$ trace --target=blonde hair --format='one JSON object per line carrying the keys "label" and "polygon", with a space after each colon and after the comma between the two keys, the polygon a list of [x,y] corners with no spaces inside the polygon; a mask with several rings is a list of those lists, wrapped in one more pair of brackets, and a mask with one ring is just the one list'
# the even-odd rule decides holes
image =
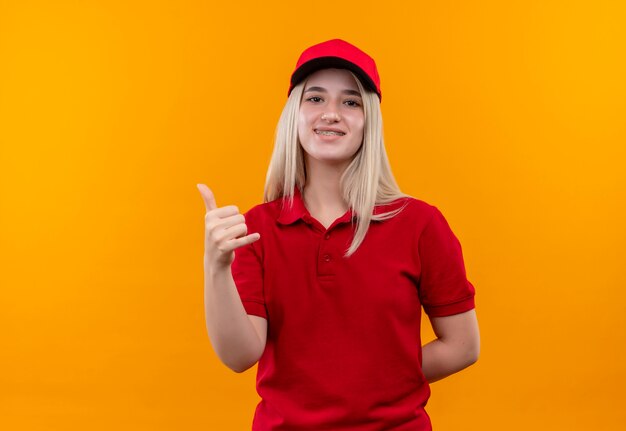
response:
{"label": "blonde hair", "polygon": [[[384,145],[382,116],[380,108],[380,102],[376,93],[364,88],[357,76],[350,72],[356,81],[363,100],[365,121],[363,143],[340,178],[340,187],[344,199],[357,216],[357,225],[353,240],[344,257],[350,257],[363,241],[372,220],[386,220],[398,214],[406,205],[392,211],[374,215],[373,211],[375,206],[389,203],[397,199],[410,196],[401,192],[392,173]],[[264,194],[264,202],[269,202],[282,197],[286,197],[290,207],[293,205],[294,187],[298,186],[301,192],[306,183],[304,152],[298,138],[297,122],[302,94],[306,83],[306,78],[293,88],[283,109],[275,131],[274,147],[267,173]]]}

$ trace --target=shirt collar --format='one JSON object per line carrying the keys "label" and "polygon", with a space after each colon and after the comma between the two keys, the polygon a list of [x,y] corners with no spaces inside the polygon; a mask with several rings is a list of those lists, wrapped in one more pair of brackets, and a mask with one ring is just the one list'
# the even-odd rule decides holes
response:
{"label": "shirt collar", "polygon": [[[279,203],[281,207],[280,213],[277,222],[285,225],[291,224],[302,218],[305,222],[310,223],[312,218],[310,213],[304,204],[299,187],[296,185],[294,188],[293,205],[289,207],[288,196],[283,196]],[[345,213],[342,218],[346,216]],[[349,210],[346,214],[350,213]]]}
{"label": "shirt collar", "polygon": [[[283,196],[280,201],[279,205],[282,204],[281,210],[276,222],[286,225],[293,223],[302,218],[306,223],[311,223],[312,217],[310,213],[304,204],[299,187],[295,185],[294,190],[293,205],[290,209],[287,197]],[[348,209],[346,213],[338,219],[337,223],[350,222],[352,218],[356,218],[356,214],[353,213],[352,209]],[[381,206],[375,206],[373,213],[375,215],[385,211],[385,205]]]}

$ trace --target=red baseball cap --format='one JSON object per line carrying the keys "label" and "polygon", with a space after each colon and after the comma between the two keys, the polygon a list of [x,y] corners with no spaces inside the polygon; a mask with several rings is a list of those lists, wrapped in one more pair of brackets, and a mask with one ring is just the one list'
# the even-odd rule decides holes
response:
{"label": "red baseball cap", "polygon": [[288,92],[288,97],[295,85],[296,85],[311,73],[324,68],[338,68],[347,69],[355,73],[360,79],[363,85],[376,92],[381,102],[382,100],[382,95],[380,87],[380,80],[374,59],[364,52],[355,46],[341,39],[333,39],[312,46],[303,51],[298,60],[294,71],[291,76],[290,85]]}

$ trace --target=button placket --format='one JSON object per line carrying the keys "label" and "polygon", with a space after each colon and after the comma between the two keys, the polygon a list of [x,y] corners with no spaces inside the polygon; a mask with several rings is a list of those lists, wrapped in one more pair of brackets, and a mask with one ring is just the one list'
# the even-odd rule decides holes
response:
{"label": "button placket", "polygon": [[318,276],[330,276],[334,275],[334,265],[335,253],[332,244],[330,240],[332,234],[328,231],[324,231],[321,236],[323,240],[319,242],[318,265]]}

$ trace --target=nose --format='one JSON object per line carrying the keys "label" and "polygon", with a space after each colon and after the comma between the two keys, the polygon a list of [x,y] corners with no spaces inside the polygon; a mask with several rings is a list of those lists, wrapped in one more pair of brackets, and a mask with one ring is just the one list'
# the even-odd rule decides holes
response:
{"label": "nose", "polygon": [[330,122],[337,121],[341,120],[339,114],[335,111],[327,111],[321,115],[321,119]]}

